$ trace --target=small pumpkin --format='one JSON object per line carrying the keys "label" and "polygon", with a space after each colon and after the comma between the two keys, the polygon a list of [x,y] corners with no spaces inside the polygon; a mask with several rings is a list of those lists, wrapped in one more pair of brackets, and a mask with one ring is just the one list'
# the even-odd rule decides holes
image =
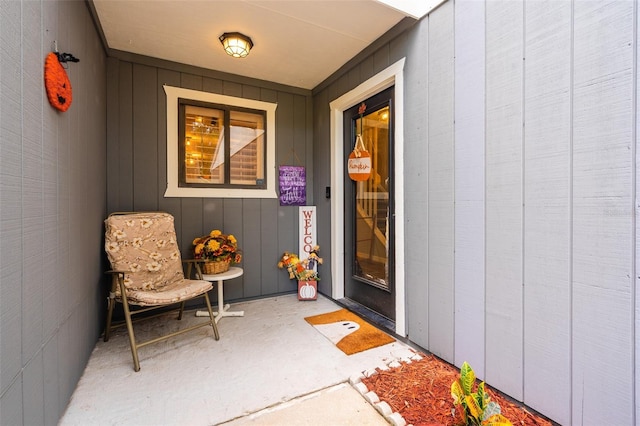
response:
{"label": "small pumpkin", "polygon": [[58,110],[64,112],[68,110],[72,102],[72,90],[71,83],[64,68],[62,66],[57,56],[54,52],[50,52],[45,59],[45,68],[44,77],[46,90],[48,99],[51,105]]}

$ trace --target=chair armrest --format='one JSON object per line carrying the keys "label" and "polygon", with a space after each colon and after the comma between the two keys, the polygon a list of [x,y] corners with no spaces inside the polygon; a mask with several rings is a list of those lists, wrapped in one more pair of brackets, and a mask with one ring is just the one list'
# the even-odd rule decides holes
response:
{"label": "chair armrest", "polygon": [[112,284],[110,293],[109,297],[112,299],[115,298],[116,290],[119,284],[124,281],[125,274],[130,273],[130,271],[108,270],[104,273],[111,275],[112,279]]}
{"label": "chair armrest", "polygon": [[191,279],[192,268],[195,264],[196,273],[196,277],[198,280],[202,280],[202,268],[201,270],[200,264],[204,263],[207,260],[203,259],[182,259],[182,262],[187,265],[187,272],[186,277],[187,279]]}
{"label": "chair armrest", "polygon": [[126,271],[112,270],[108,270],[104,272],[106,273],[104,274],[109,274],[113,275],[118,274],[123,274],[131,273],[131,271]]}

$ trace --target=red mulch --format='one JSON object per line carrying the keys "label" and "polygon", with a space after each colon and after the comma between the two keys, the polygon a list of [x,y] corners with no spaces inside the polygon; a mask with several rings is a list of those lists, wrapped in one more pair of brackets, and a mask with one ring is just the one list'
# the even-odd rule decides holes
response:
{"label": "red mulch", "polygon": [[[393,410],[403,416],[407,423],[415,426],[456,425],[461,424],[461,417],[454,418],[452,414],[453,403],[450,391],[452,382],[459,377],[459,370],[431,355],[420,354],[423,359],[409,363],[403,363],[399,366],[386,371],[380,371],[368,378],[363,378],[362,382],[366,385],[369,391],[374,391],[382,401],[386,401]],[[509,419],[513,425],[537,425],[552,426],[551,422],[528,411],[524,407],[505,398],[487,386],[486,390],[492,401],[499,403],[503,415]]]}

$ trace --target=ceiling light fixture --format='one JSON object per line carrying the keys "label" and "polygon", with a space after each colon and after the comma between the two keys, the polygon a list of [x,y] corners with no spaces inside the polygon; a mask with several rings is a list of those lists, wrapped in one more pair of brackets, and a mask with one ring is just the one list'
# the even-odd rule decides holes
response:
{"label": "ceiling light fixture", "polygon": [[219,37],[219,39],[223,46],[227,54],[236,58],[243,58],[248,55],[250,50],[253,46],[252,40],[248,37],[240,33],[236,32],[232,32],[230,33],[225,33]]}

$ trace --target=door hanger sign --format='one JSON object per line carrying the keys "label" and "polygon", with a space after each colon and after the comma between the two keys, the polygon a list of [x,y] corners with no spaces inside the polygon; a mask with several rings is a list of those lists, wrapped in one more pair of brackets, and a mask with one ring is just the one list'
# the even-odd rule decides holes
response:
{"label": "door hanger sign", "polygon": [[348,172],[351,179],[355,181],[364,181],[369,179],[372,170],[371,167],[371,159],[370,155],[366,149],[361,134],[358,134],[356,140],[354,150],[350,153],[348,161]]}

